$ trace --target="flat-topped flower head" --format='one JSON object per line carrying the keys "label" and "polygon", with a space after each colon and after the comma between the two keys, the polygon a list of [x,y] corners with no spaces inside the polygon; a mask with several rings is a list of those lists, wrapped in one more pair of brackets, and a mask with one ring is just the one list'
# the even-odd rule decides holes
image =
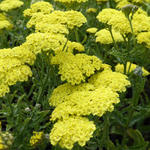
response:
{"label": "flat-topped flower head", "polygon": [[89,80],[89,83],[93,84],[96,87],[102,86],[104,87],[108,87],[112,89],[112,91],[117,92],[124,92],[126,91],[126,87],[130,86],[130,82],[128,81],[127,76],[122,74],[118,72],[114,72],[110,70],[105,70],[103,71],[93,75]]}
{"label": "flat-topped flower head", "polygon": [[89,141],[92,137],[93,133],[96,129],[96,128],[93,122],[88,120],[87,118],[81,117],[70,117],[65,120],[59,121],[55,123],[51,131],[50,136],[50,140],[51,144],[55,146],[56,145],[58,144],[59,145],[63,148],[65,148],[71,150],[73,147],[75,143],[77,143],[81,146],[84,146],[88,140]]}
{"label": "flat-topped flower head", "polygon": [[85,82],[86,77],[90,77],[91,75],[95,73],[95,71],[100,70],[102,62],[95,56],[89,56],[85,54],[78,54],[74,55],[71,53],[64,52],[60,52],[60,53],[53,57],[51,63],[54,64],[58,64],[59,66],[59,74],[61,75],[61,79],[62,81],[66,81],[73,85],[78,84],[82,83],[80,82]]}
{"label": "flat-topped flower head", "polygon": [[71,3],[76,3],[74,2],[78,3],[81,3],[89,1],[87,0],[54,0],[54,1],[62,3],[66,3],[70,4]]}
{"label": "flat-topped flower head", "polygon": [[[96,34],[96,42],[98,42],[102,44],[109,44],[113,43],[113,41],[110,31],[106,29],[103,29],[101,30],[97,32],[96,32],[95,36]],[[112,34],[115,41],[116,42],[123,42],[124,41],[123,38],[120,33],[115,31],[115,30],[112,29]]]}
{"label": "flat-topped flower head", "polygon": [[67,19],[67,25],[69,29],[73,29],[75,27],[81,27],[85,22],[86,24],[87,20],[85,16],[80,12],[79,11],[69,10],[71,11],[67,11],[66,10],[65,15]]}
{"label": "flat-topped flower head", "polygon": [[40,1],[41,2],[37,2],[31,5],[31,8],[25,10],[24,12],[24,16],[31,16],[35,13],[39,13],[40,12],[44,14],[49,14],[54,10],[52,5],[48,2]]}
{"label": "flat-topped flower head", "polygon": [[96,88],[91,84],[87,83],[84,83],[74,86],[68,83],[67,83],[60,85],[56,88],[54,90],[52,93],[52,94],[49,100],[49,105],[51,106],[55,106],[55,107],[62,103],[66,101],[66,96],[68,96],[75,92],[88,91],[92,91]]}
{"label": "flat-topped flower head", "polygon": [[57,23],[58,24],[52,24],[40,22],[37,22],[35,26],[35,32],[47,33],[58,34],[67,34],[65,35],[69,34],[69,32],[66,25],[61,24]]}
{"label": "flat-topped flower head", "polygon": [[92,90],[73,91],[70,95],[65,95],[65,101],[60,104],[56,107],[52,113],[51,118],[52,121],[64,119],[66,119],[70,116],[82,116],[95,115],[100,117],[105,113],[108,111],[111,112],[114,110],[114,106],[113,105],[118,103],[120,102],[119,97],[119,95],[115,92],[113,92],[111,88],[99,86],[99,87]]}
{"label": "flat-topped flower head", "polygon": [[99,21],[100,22],[104,23],[108,23],[113,16],[117,16],[119,12],[118,10],[110,8],[106,8],[104,9],[100,12],[99,13],[97,17],[97,18]]}
{"label": "flat-topped flower head", "polygon": [[29,50],[22,46],[17,46],[19,47],[15,47],[11,49],[10,48],[6,49],[0,49],[0,59],[9,59],[8,61],[12,59],[12,62],[14,58],[20,61],[21,65],[22,64],[26,63],[32,65],[34,63],[35,59],[35,55]]}
{"label": "flat-topped flower head", "polygon": [[148,32],[142,32],[138,34],[136,38],[137,38],[137,42],[140,44],[144,44],[147,48],[150,48],[150,31]]}
{"label": "flat-topped flower head", "polygon": [[29,35],[26,39],[25,44],[24,42],[22,46],[24,47],[24,48],[29,50],[35,54],[41,53],[41,51],[50,51],[50,50],[54,51],[60,47],[62,47],[63,44],[64,46],[67,40],[63,34],[58,34],[44,33],[36,32],[38,33],[33,33]]}
{"label": "flat-topped flower head", "polygon": [[3,0],[0,4],[0,10],[3,11],[7,12],[13,9],[15,9],[22,6],[24,3],[23,1],[17,0]]}
{"label": "flat-topped flower head", "polygon": [[[116,9],[107,8],[105,9],[104,9],[98,14],[97,18],[100,22],[105,23],[110,26],[116,31],[120,32],[121,34],[125,34],[132,33],[129,21],[125,15],[122,11],[114,10]],[[132,19],[133,33],[133,34],[137,34],[137,33],[145,31],[149,31],[150,25],[149,27],[150,21],[150,20],[146,13],[139,8],[136,12],[135,11]],[[140,19],[143,18],[142,20]]]}
{"label": "flat-topped flower head", "polygon": [[2,97],[7,93],[9,92],[9,86],[11,86],[17,83],[17,82],[21,82],[29,80],[27,79],[32,76],[32,72],[30,68],[27,64],[32,65],[34,65],[33,64],[35,60],[35,54],[33,54],[30,50],[23,48],[25,47],[19,46],[17,47],[5,49],[0,49],[0,85],[0,97]]}
{"label": "flat-topped flower head", "polygon": [[81,27],[85,22],[86,24],[87,20],[86,18],[81,12],[72,10],[68,11],[62,11],[56,10],[58,11],[54,11],[50,14],[44,14],[40,12],[38,13],[34,13],[29,21],[28,20],[27,27],[29,28],[33,26],[37,26],[35,25],[40,23],[43,24],[47,24],[51,25],[60,24],[65,25],[68,27],[66,28],[72,29],[76,27]]}

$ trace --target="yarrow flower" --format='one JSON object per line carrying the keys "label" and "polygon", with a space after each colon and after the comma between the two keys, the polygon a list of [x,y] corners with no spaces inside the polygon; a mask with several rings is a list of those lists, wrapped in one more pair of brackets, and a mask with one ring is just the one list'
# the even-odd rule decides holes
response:
{"label": "yarrow flower", "polygon": [[114,72],[109,69],[110,70],[105,70],[92,76],[89,80],[89,83],[92,83],[94,86],[99,87],[99,86],[108,87],[112,89],[112,91],[119,92],[124,92],[126,91],[126,87],[129,86],[130,86],[130,82],[128,81],[127,76],[117,72]]}
{"label": "yarrow flower", "polygon": [[111,88],[107,87],[99,86],[99,87],[92,90],[88,90],[76,91],[73,92],[69,95],[65,95],[64,100],[64,102],[63,102],[56,107],[51,116],[51,120],[53,121],[57,120],[66,119],[70,116],[85,116],[93,114],[91,115],[96,115],[100,117],[107,111],[113,111],[114,107],[113,104],[116,104],[120,102],[119,99],[119,95],[115,92],[113,92]]}
{"label": "yarrow flower", "polygon": [[44,24],[62,24],[67,26],[67,28],[72,29],[75,27],[81,27],[84,23],[88,22],[87,21],[84,15],[80,12],[72,10],[68,11],[54,11],[50,14],[49,15],[45,15],[42,13],[34,13],[31,18],[27,24],[28,29],[29,28],[33,26],[34,26],[40,22],[42,22]]}
{"label": "yarrow flower", "polygon": [[150,48],[150,31],[148,32],[142,32],[138,34],[136,38],[137,38],[137,43],[142,44],[146,44],[144,45],[148,48]]}
{"label": "yarrow flower", "polygon": [[[110,31],[107,30],[107,29],[103,29],[101,30],[97,32],[96,32],[95,36],[96,34],[96,42],[98,42],[102,44],[109,44],[113,43],[113,41]],[[116,42],[123,42],[123,38],[120,33],[115,31],[115,30],[112,29],[112,34],[115,41]]]}
{"label": "yarrow flower", "polygon": [[[126,34],[131,33],[131,28],[128,20],[125,15],[122,11],[114,10],[116,9],[107,8],[105,9],[104,9],[98,14],[97,19],[101,22],[107,24],[113,28],[115,30],[121,33],[122,34]],[[150,20],[146,13],[140,9],[139,9],[134,13],[132,21],[133,29],[134,34],[137,34],[142,31],[148,31],[150,30],[149,27],[150,29],[149,23],[150,25]],[[145,18],[141,20],[140,18]]]}
{"label": "yarrow flower", "polygon": [[[49,104],[56,107],[52,113],[51,118],[52,121],[57,121],[51,131],[50,136],[50,140],[53,146],[54,145],[59,144],[60,146],[68,149],[72,149],[74,144],[78,141],[79,145],[84,146],[85,144],[89,139],[89,137],[86,141],[80,132],[79,134],[78,131],[82,125],[81,125],[80,121],[82,121],[82,118],[89,115],[96,115],[100,117],[107,111],[112,112],[114,109],[114,104],[120,103],[119,102],[119,94],[116,92],[123,92],[125,91],[127,86],[130,86],[130,82],[127,80],[127,76],[120,73],[114,72],[112,72],[110,66],[106,64],[102,64],[101,71],[98,72],[89,78],[88,82],[84,83],[80,83],[79,85],[72,85],[68,83],[63,84],[57,87],[53,92],[50,99],[49,100]],[[77,140],[72,140],[77,137],[75,136],[80,137],[84,144],[82,145],[81,145],[79,141],[79,137]],[[71,118],[79,118],[79,122],[78,123],[74,120]],[[87,124],[86,124],[84,128],[85,129],[89,128]],[[95,129],[91,132],[91,137],[93,133]],[[60,59],[60,61],[64,61],[62,60]],[[85,132],[83,129],[81,130]]]}
{"label": "yarrow flower", "polygon": [[19,0],[3,0],[0,4],[0,10],[3,11],[7,12],[13,9],[15,9],[22,6],[22,5],[25,3]]}
{"label": "yarrow flower", "polygon": [[67,25],[59,24],[60,23],[56,24],[51,24],[40,22],[36,24],[35,27],[35,32],[47,33],[58,34],[69,34],[69,32],[66,26]]}
{"label": "yarrow flower", "polygon": [[87,118],[81,117],[71,117],[64,120],[63,121],[59,120],[56,124],[55,122],[53,129],[51,131],[50,136],[50,140],[52,145],[55,145],[59,143],[59,145],[63,148],[72,149],[75,143],[77,142],[80,146],[84,146],[88,140],[92,137],[92,135],[96,128],[93,122],[88,120]]}
{"label": "yarrow flower", "polygon": [[26,39],[25,43],[22,44],[23,47],[29,50],[35,54],[41,53],[41,51],[48,51],[52,50],[54,51],[58,49],[67,42],[67,40],[63,34],[58,34],[44,33],[36,32],[38,33],[33,33],[29,35]]}
{"label": "yarrow flower", "polygon": [[77,2],[78,3],[87,2],[89,0],[54,0],[54,1],[62,3],[72,3]]}
{"label": "yarrow flower", "polygon": [[32,76],[32,72],[29,66],[25,65],[28,64],[32,65],[35,59],[35,55],[31,52],[25,49],[21,46],[10,49],[1,49],[0,52],[0,82],[1,80],[0,87],[0,97],[4,96],[5,94],[9,92],[9,86],[16,84],[16,82],[20,81],[21,82],[26,81],[29,79],[27,78]]}
{"label": "yarrow flower", "polygon": [[41,2],[37,2],[33,4],[30,6],[31,8],[25,10],[24,12],[24,16],[31,16],[35,13],[39,13],[40,12],[44,14],[49,14],[54,10],[52,5],[48,2],[40,1]]}
{"label": "yarrow flower", "polygon": [[89,56],[85,54],[80,54],[74,55],[71,53],[62,52],[53,57],[51,63],[54,64],[58,64],[59,66],[59,74],[61,74],[61,80],[63,81],[68,80],[66,81],[72,84],[72,85],[79,84],[82,82],[85,82],[86,77],[88,77],[93,74],[96,72],[94,71],[100,70],[102,62],[95,56]]}

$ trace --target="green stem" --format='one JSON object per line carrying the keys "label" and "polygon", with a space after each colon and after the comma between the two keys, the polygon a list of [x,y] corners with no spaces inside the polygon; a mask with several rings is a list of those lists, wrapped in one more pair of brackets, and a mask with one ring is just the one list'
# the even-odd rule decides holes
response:
{"label": "green stem", "polygon": [[75,37],[77,42],[80,42],[78,31],[78,29],[76,27],[74,31],[75,33]]}
{"label": "green stem", "polygon": [[132,63],[130,61],[129,64],[130,63],[128,68],[127,75],[130,71]]}
{"label": "green stem", "polygon": [[114,45],[115,49],[118,49],[117,45],[112,32],[112,28],[110,27],[109,26],[109,31],[111,35]]}
{"label": "green stem", "polygon": [[103,142],[102,142],[105,146],[107,150],[109,150],[109,142],[107,141],[111,140],[109,138],[109,128],[110,124],[109,120],[110,116],[110,113],[107,113],[104,117],[105,121],[104,119],[104,124],[103,137]]}

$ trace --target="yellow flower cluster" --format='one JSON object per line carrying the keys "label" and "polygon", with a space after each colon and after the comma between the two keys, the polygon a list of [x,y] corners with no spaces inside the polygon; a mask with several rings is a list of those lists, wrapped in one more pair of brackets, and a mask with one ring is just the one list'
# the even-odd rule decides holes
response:
{"label": "yellow flower cluster", "polygon": [[60,52],[60,53],[53,57],[51,63],[54,64],[58,64],[59,66],[59,74],[61,74],[61,80],[64,81],[66,80],[69,83],[73,85],[78,84],[82,83],[80,82],[85,82],[86,77],[88,77],[95,73],[95,71],[100,70],[102,62],[95,56],[89,56],[85,54],[78,54],[74,55],[71,53],[64,52]]}
{"label": "yellow flower cluster", "polygon": [[77,2],[78,3],[87,2],[89,0],[55,0],[53,1],[64,3],[72,3]]}
{"label": "yellow flower cluster", "polygon": [[0,4],[0,10],[3,11],[7,12],[13,9],[15,9],[22,6],[24,3],[22,1],[18,0],[3,0]]}
{"label": "yellow flower cluster", "polygon": [[[4,1],[0,2],[0,11],[5,12],[7,12],[11,10],[19,7],[23,5],[24,3],[22,1],[18,0],[2,0]],[[10,22],[8,18],[7,18],[5,13],[0,13],[0,31],[4,29],[9,29],[7,30],[12,29],[13,26]]]}
{"label": "yellow flower cluster", "polygon": [[84,15],[80,12],[72,10],[68,11],[65,12],[65,16],[67,19],[67,23],[66,21],[67,26],[69,29],[73,29],[75,27],[81,27],[85,22],[86,24],[87,20]]}
{"label": "yellow flower cluster", "polygon": [[131,4],[132,4],[130,0],[130,2],[127,0],[113,0],[117,3],[116,8],[120,8],[120,9],[125,6]]}
{"label": "yellow flower cluster", "polygon": [[63,45],[65,44],[67,40],[63,34],[56,34],[48,33],[44,33],[36,32],[38,33],[33,33],[29,35],[26,39],[25,44],[24,42],[22,46],[31,51],[35,54],[40,53],[42,51],[48,51],[52,50],[54,51],[58,49]]}
{"label": "yellow flower cluster", "polygon": [[130,84],[131,83],[127,80],[127,76],[124,75],[120,73],[116,72],[112,72],[111,69],[107,69],[109,70],[105,70],[102,72],[98,73],[94,75],[89,79],[89,83],[93,84],[94,86],[98,88],[100,86],[106,87],[106,88],[108,87],[112,89],[112,91],[117,92],[125,92],[126,90],[126,86],[129,86]]}
{"label": "yellow flower cluster", "polygon": [[49,14],[45,14],[38,12],[40,13],[34,13],[31,18],[27,24],[27,27],[30,28],[30,27],[38,25],[40,23],[47,24],[51,25],[51,24],[55,25],[56,24],[61,24],[66,25],[66,28],[73,29],[75,27],[80,27],[86,22],[88,21],[86,19],[81,12],[76,11],[72,10],[68,11],[60,11],[56,10],[58,11],[53,11],[53,12]]}
{"label": "yellow flower cluster", "polygon": [[[115,30],[121,33],[122,34],[126,34],[131,33],[131,29],[128,19],[127,19],[122,11],[119,11],[115,9],[109,8],[105,8],[107,9],[103,9],[98,15],[97,18],[100,22],[105,23],[112,27]],[[138,34],[140,32],[145,31],[149,31],[150,29],[150,25],[149,27],[150,21],[150,20],[148,16],[147,17],[147,13],[140,9],[138,9],[138,10],[133,16],[132,22],[134,34]],[[142,20],[140,19],[143,18]]]}
{"label": "yellow flower cluster", "polygon": [[2,13],[0,13],[0,30],[7,29],[11,29],[13,26],[9,21],[6,16]]}
{"label": "yellow flower cluster", "polygon": [[43,132],[39,132],[33,131],[33,134],[30,139],[30,144],[31,146],[35,146],[35,145],[40,143],[44,135],[44,133]]}
{"label": "yellow flower cluster", "polygon": [[87,21],[83,14],[80,12],[71,10],[69,11],[62,11],[56,10],[54,11],[52,6],[50,3],[46,2],[38,2],[33,4],[32,4],[30,9],[25,10],[24,13],[25,16],[29,16],[31,17],[28,23],[27,22],[27,27],[29,28],[34,26],[35,28],[35,33],[30,34],[26,39],[25,44],[24,42],[22,46],[28,49],[34,53],[35,54],[39,53],[42,51],[49,51],[51,50],[55,52],[55,55],[62,51],[63,50],[64,51],[73,53],[73,50],[82,51],[84,51],[84,48],[82,44],[76,42],[68,41],[66,37],[64,36],[69,33],[69,29],[72,29],[76,27],[80,27]]}
{"label": "yellow flower cluster", "polygon": [[[102,44],[109,44],[113,43],[112,37],[110,31],[107,30],[107,29],[103,29],[101,30],[97,32],[96,32],[95,36],[96,34],[96,42],[98,42]],[[112,34],[115,41],[116,42],[122,42],[123,40],[123,38],[120,33],[115,31],[115,30],[112,29]]]}
{"label": "yellow flower cluster", "polygon": [[25,49],[21,46],[10,49],[1,49],[0,52],[0,88],[0,97],[4,96],[5,94],[9,92],[9,86],[16,84],[16,82],[21,81],[19,82],[27,81],[28,79],[28,77],[32,76],[32,73],[30,67],[29,67],[25,64],[28,64],[32,65],[35,59],[35,55],[31,52],[30,51]]}
{"label": "yellow flower cluster", "polygon": [[148,32],[142,32],[137,35],[137,42],[140,44],[146,44],[146,47],[149,48],[150,48],[150,31]]}
{"label": "yellow flower cluster", "polygon": [[90,141],[90,137],[91,139],[93,133],[96,128],[93,122],[88,120],[87,118],[79,117],[71,117],[67,119],[62,121],[57,121],[59,122],[55,123],[53,129],[51,130],[50,137],[51,144],[54,145],[58,144],[63,148],[72,149],[75,143],[77,142],[80,146],[84,146],[89,139]]}
{"label": "yellow flower cluster", "polygon": [[87,83],[84,83],[74,86],[68,83],[64,83],[66,84],[63,84],[54,89],[54,90],[49,100],[49,104],[52,106],[56,106],[55,107],[62,103],[66,101],[66,97],[68,94],[68,96],[75,92],[86,91],[92,91],[96,88],[91,84]]}
{"label": "yellow flower cluster", "polygon": [[[127,63],[126,72],[129,73],[135,70],[138,66],[135,64],[128,62]],[[124,65],[122,64],[117,64],[115,67],[116,72],[124,73]],[[148,71],[143,68],[145,67],[142,67],[142,72],[143,74],[141,75],[146,76],[150,74],[150,72],[148,72]]]}
{"label": "yellow flower cluster", "polygon": [[12,145],[13,139],[13,137],[10,133],[6,132],[0,132],[0,150],[5,150],[10,149],[8,148]]}
{"label": "yellow flower cluster", "polygon": [[[113,104],[115,104],[119,102],[119,95],[115,92],[113,92],[111,88],[107,87],[99,86],[97,89],[96,86],[93,90],[89,90],[75,91],[73,92],[69,95],[64,97],[64,102],[58,105],[53,112],[51,118],[51,120],[55,121],[56,120],[60,120],[69,118],[69,116],[86,116],[92,114],[92,115],[96,115],[100,117],[107,111],[113,111],[114,107]],[[91,86],[93,85],[88,84]]]}
{"label": "yellow flower cluster", "polygon": [[40,12],[44,14],[49,14],[54,10],[52,5],[48,2],[41,1],[33,4],[32,4],[30,9],[26,9],[24,12],[24,16],[33,16],[34,13],[39,13]]}
{"label": "yellow flower cluster", "polygon": [[[51,120],[56,122],[53,127],[50,134],[50,140],[52,145],[59,144],[62,148],[72,149],[75,143],[77,143],[83,147],[86,143],[92,136],[96,128],[93,122],[88,120],[86,117],[88,115],[96,115],[100,117],[106,112],[109,111],[110,112],[114,110],[114,104],[119,103],[119,94],[116,92],[124,92],[130,84],[126,76],[120,73],[112,71],[110,66],[106,64],[102,64],[101,60],[95,56],[90,56],[83,53],[77,53],[84,51],[84,46],[79,43],[67,40],[68,39],[64,36],[76,27],[81,27],[87,21],[84,15],[80,12],[72,10],[66,11],[53,10],[52,4],[45,6],[47,2],[38,2],[30,6],[32,7],[25,11],[23,15],[31,17],[27,25],[28,28],[35,27],[35,33],[30,34],[26,39],[22,46],[35,54],[37,54],[43,51],[54,51],[54,55],[51,56],[51,64],[58,65],[59,69],[59,73],[62,81],[67,81],[67,82],[57,87],[53,92],[49,100],[49,105],[56,107],[53,112],[51,116]],[[33,144],[38,143],[41,138],[42,133],[35,133],[31,138],[32,140],[29,142]],[[116,41],[122,41],[121,35],[114,28],[113,33]],[[88,31],[94,33],[97,31],[92,29],[92,31]],[[73,2],[75,1],[67,1],[67,3]],[[120,10],[116,12],[120,15]],[[98,37],[102,34],[97,33]],[[81,0],[75,2],[82,2]],[[103,18],[106,19],[107,15]],[[64,1],[58,1],[61,2],[66,2]],[[111,16],[108,18],[111,19]]]}
{"label": "yellow flower cluster", "polygon": [[[69,83],[65,83],[55,88],[49,100],[49,105],[56,107],[52,113],[51,118],[52,121],[57,121],[54,126],[50,134],[50,138],[52,145],[58,144],[62,147],[64,147],[68,149],[72,149],[73,145],[77,142],[82,146],[84,146],[86,141],[88,141],[92,135],[95,129],[92,130],[90,136],[86,134],[86,133],[88,127],[87,122],[84,126],[85,130],[83,130],[83,136],[85,133],[88,138],[87,139],[77,132],[81,127],[81,123],[79,123],[82,119],[80,118],[86,119],[85,117],[92,114],[101,117],[105,112],[110,111],[110,112],[114,110],[114,106],[112,105],[119,103],[119,96],[117,92],[124,92],[127,86],[130,86],[130,82],[127,80],[127,76],[117,72],[112,71],[110,66],[106,64],[101,64],[101,70],[89,78],[88,82],[84,83],[80,83],[79,85],[72,85]],[[56,61],[63,61],[67,58],[62,57],[64,60],[60,59]],[[80,140],[82,140],[84,144],[82,145],[80,143]],[[78,124],[75,120],[79,118]],[[78,137],[76,140],[76,136]]]}
{"label": "yellow flower cluster", "polygon": [[60,34],[67,34],[65,35],[69,34],[69,32],[67,28],[66,29],[66,25],[60,24],[52,24],[40,22],[36,24],[35,28],[35,32],[47,33]]}

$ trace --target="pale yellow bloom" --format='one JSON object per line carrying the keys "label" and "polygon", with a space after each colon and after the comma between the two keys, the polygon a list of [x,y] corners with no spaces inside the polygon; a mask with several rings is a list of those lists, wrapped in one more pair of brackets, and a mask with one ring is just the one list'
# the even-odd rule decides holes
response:
{"label": "pale yellow bloom", "polygon": [[136,38],[137,38],[137,42],[140,44],[146,44],[144,45],[148,48],[150,48],[150,31],[148,32],[142,32],[138,34]]}
{"label": "pale yellow bloom", "polygon": [[93,133],[96,129],[96,128],[93,122],[88,120],[87,118],[81,117],[70,117],[65,120],[60,120],[54,124],[54,126],[51,131],[50,136],[50,140],[51,144],[55,146],[57,144],[59,144],[62,148],[66,148],[71,150],[76,142],[81,146],[84,146],[89,139],[90,141],[90,137],[91,139]]}
{"label": "pale yellow bloom", "polygon": [[96,13],[97,11],[97,9],[95,8],[89,8],[85,11],[88,13]]}
{"label": "pale yellow bloom", "polygon": [[24,3],[22,1],[18,0],[3,0],[0,4],[0,10],[8,12],[9,11],[16,8],[21,7]]}
{"label": "pale yellow bloom", "polygon": [[[113,43],[113,41],[110,31],[107,30],[107,29],[103,29],[101,30],[97,32],[96,32],[95,36],[96,34],[96,42],[98,42],[102,44],[109,44]],[[120,33],[115,31],[115,30],[112,29],[112,34],[115,41],[116,42],[123,42],[124,41],[123,38]]]}
{"label": "pale yellow bloom", "polygon": [[96,33],[98,29],[93,27],[94,28],[88,28],[86,31],[86,32],[91,33]]}
{"label": "pale yellow bloom", "polygon": [[48,2],[40,1],[41,2],[37,2],[31,5],[31,8],[25,10],[24,12],[24,16],[31,16],[35,13],[39,13],[40,12],[44,14],[49,14],[54,10],[52,5]]}

